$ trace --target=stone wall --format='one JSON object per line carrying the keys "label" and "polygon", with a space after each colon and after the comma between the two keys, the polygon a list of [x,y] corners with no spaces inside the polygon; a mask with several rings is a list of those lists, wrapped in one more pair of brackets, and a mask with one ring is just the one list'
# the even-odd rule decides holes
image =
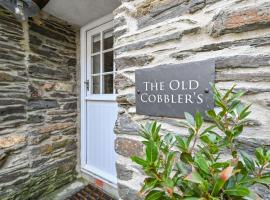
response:
{"label": "stone wall", "polygon": [[0,7],[0,196],[1,200],[10,199],[39,199],[40,195],[46,199],[47,194],[74,179],[76,175],[75,169],[76,163],[76,112],[77,108],[76,83],[76,45],[77,29],[63,21],[43,13],[38,17],[22,23],[17,21],[11,13]]}
{"label": "stone wall", "polygon": [[[129,156],[134,155],[142,155],[143,147],[137,134],[139,124],[143,124],[148,120],[156,120],[162,124],[162,132],[169,131],[180,134],[186,134],[185,130],[178,123],[179,119],[151,117],[136,114],[135,103],[134,71],[139,68],[152,67],[163,64],[173,64],[204,60],[212,58],[216,60],[216,83],[218,88],[225,90],[237,82],[237,89],[246,90],[247,94],[242,98],[245,103],[252,103],[252,113],[249,118],[248,126],[239,141],[246,150],[252,151],[259,145],[264,145],[270,147],[270,50],[270,4],[268,0],[161,0],[122,0],[122,5],[114,12],[115,40],[115,63],[118,71],[115,83],[119,94],[117,100],[120,108],[115,128],[116,137],[115,148],[118,155],[117,166],[119,193],[122,199],[139,199],[137,192],[141,186],[143,178],[141,171],[135,164],[130,161]],[[268,190],[263,199],[270,199]]]}

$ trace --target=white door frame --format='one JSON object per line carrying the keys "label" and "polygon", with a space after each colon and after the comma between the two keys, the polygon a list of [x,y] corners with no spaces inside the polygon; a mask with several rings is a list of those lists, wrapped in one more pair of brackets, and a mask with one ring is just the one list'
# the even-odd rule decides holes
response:
{"label": "white door frame", "polygon": [[[107,180],[97,174],[95,174],[87,169],[86,158],[86,148],[87,150],[86,143],[86,99],[87,93],[85,81],[87,80],[87,75],[86,71],[87,67],[87,33],[88,31],[96,28],[102,25],[113,21],[113,16],[114,15],[110,14],[101,18],[82,27],[81,26],[80,33],[80,51],[81,75],[80,79],[81,89],[80,101],[81,105],[80,117],[81,125],[80,129],[81,131],[81,136],[80,140],[81,146],[80,152],[81,170],[82,171],[92,176],[97,178],[101,178],[102,180],[115,187],[116,187],[116,181]],[[104,100],[115,100],[116,96],[117,95],[111,95],[107,97],[106,96]],[[99,96],[99,100],[101,100],[100,98]]]}

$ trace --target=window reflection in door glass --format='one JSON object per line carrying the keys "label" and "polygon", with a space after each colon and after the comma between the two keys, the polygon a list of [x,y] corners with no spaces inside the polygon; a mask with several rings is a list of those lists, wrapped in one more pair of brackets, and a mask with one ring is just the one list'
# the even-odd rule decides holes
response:
{"label": "window reflection in door glass", "polygon": [[92,74],[96,74],[100,72],[100,55],[98,54],[99,55],[92,56]]}
{"label": "window reflection in door glass", "polygon": [[113,48],[113,30],[108,30],[110,31],[104,32],[103,48],[104,50]]}
{"label": "window reflection in door glass", "polygon": [[109,72],[113,71],[113,53],[111,50],[110,52],[104,53],[104,72]]}
{"label": "window reflection in door glass", "polygon": [[108,75],[104,75],[103,81],[104,79],[104,85],[103,83],[104,87],[104,91],[103,89],[104,94],[113,94],[113,74],[106,74]]}
{"label": "window reflection in door glass", "polygon": [[100,76],[92,76],[92,94],[100,94]]}
{"label": "window reflection in door glass", "polygon": [[95,34],[97,35],[92,36],[92,53],[95,53],[100,52],[100,34]]}

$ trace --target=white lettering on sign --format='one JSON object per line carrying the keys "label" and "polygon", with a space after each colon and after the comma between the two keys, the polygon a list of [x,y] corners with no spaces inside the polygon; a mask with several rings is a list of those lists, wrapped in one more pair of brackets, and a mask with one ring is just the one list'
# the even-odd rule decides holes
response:
{"label": "white lettering on sign", "polygon": [[[167,88],[172,91],[176,91],[179,93],[175,94],[153,94],[150,92],[155,91],[165,91],[166,86],[164,81],[158,82],[157,81],[149,82],[151,81],[143,82],[145,92],[141,94],[140,98],[141,102],[146,103],[162,103],[169,104],[167,103],[176,104],[202,104],[203,102],[203,94],[201,93],[197,93],[196,91],[199,87],[200,86],[199,81],[195,80],[179,81],[181,80],[171,80],[168,85]],[[189,89],[190,93],[181,94],[181,91],[187,91]]]}

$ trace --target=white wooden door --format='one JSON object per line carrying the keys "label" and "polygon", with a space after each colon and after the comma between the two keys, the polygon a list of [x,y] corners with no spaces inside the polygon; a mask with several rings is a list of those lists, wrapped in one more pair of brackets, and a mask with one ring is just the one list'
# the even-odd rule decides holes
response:
{"label": "white wooden door", "polygon": [[83,158],[83,168],[91,173],[100,177],[103,179],[116,184],[116,170],[115,168],[116,154],[114,150],[114,145],[115,135],[113,131],[118,109],[116,101],[116,93],[114,86],[115,69],[113,59],[113,35],[112,22],[109,22],[87,31],[86,36],[87,47],[86,48],[86,60],[84,101],[85,119],[84,118],[85,130],[84,137],[82,137],[85,147],[81,147],[85,154],[82,154]]}

